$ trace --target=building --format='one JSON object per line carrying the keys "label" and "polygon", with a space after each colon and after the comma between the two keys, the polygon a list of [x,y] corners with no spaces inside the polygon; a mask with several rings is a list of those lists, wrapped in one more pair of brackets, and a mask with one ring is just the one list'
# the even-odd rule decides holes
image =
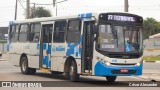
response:
{"label": "building", "polygon": [[8,32],[8,27],[0,27],[0,40],[4,40],[6,36],[7,38],[8,34],[7,36]]}
{"label": "building", "polygon": [[159,49],[160,51],[160,33],[150,36],[149,37],[149,38],[144,40],[143,43],[144,41],[144,49],[151,49],[158,50]]}
{"label": "building", "polygon": [[7,43],[8,33],[8,27],[0,27],[0,57],[3,52],[7,52],[7,45],[6,41]]}

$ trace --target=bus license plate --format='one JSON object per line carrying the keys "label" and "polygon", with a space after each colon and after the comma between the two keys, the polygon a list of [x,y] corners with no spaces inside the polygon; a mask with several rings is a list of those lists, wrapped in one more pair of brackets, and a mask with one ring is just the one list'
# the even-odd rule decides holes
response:
{"label": "bus license plate", "polygon": [[125,73],[129,72],[128,71],[128,69],[121,69],[120,72]]}

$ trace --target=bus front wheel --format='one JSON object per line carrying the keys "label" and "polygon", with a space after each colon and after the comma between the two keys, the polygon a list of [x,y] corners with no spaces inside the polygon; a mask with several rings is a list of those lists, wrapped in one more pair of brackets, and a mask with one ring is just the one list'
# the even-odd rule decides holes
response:
{"label": "bus front wheel", "polygon": [[68,64],[66,69],[67,69],[65,73],[66,78],[73,82],[76,81],[78,81],[79,77],[79,75],[77,73],[77,66],[75,61],[74,60],[70,60],[72,61]]}
{"label": "bus front wheel", "polygon": [[27,74],[25,75],[30,74],[35,74],[36,70],[37,69],[31,68],[29,68],[28,65],[28,61],[26,57],[23,57],[22,56],[20,65],[21,69],[21,73],[23,74]]}
{"label": "bus front wheel", "polygon": [[114,82],[115,82],[115,81],[117,77],[118,76],[106,76],[107,82],[112,82],[110,83]]}

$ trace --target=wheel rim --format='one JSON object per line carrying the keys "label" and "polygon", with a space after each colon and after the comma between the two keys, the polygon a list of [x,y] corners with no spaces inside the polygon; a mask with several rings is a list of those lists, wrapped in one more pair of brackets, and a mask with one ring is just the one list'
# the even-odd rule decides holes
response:
{"label": "wheel rim", "polygon": [[22,64],[22,71],[25,71],[27,67],[26,61],[23,61]]}
{"label": "wheel rim", "polygon": [[74,72],[74,68],[72,64],[70,67],[70,76],[72,76]]}

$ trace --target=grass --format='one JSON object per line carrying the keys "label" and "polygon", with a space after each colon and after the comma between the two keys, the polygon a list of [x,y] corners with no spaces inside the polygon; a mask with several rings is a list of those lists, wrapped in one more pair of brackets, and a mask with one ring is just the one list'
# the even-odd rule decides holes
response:
{"label": "grass", "polygon": [[144,60],[147,61],[160,61],[160,55],[158,56],[144,56]]}

